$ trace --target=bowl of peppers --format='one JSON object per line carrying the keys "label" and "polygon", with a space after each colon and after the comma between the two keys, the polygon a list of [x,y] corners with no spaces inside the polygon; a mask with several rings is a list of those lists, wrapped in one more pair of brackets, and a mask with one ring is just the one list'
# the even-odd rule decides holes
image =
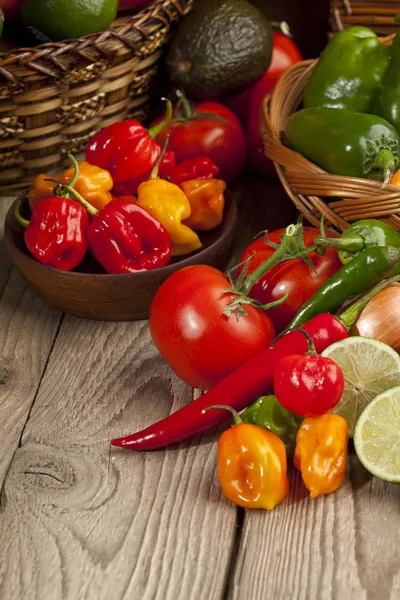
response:
{"label": "bowl of peppers", "polygon": [[[29,191],[17,198],[7,214],[5,225],[5,245],[12,262],[27,284],[43,301],[64,312],[93,319],[117,321],[147,319],[152,300],[161,283],[174,272],[189,265],[205,264],[224,269],[230,259],[237,216],[235,204],[225,182],[217,177],[219,167],[208,157],[197,157],[177,164],[172,152],[167,151],[168,136],[162,149],[154,140],[154,132],[148,131],[138,121],[130,120],[114,124],[96,134],[87,148],[85,160],[79,162],[70,154],[71,167],[56,177],[44,174],[38,175]],[[129,132],[121,146],[119,134],[122,129]]]}

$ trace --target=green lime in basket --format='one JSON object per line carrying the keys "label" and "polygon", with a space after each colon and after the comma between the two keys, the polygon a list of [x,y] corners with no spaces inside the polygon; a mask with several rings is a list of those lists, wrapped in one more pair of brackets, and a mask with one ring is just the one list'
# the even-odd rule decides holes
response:
{"label": "green lime in basket", "polygon": [[330,345],[321,355],[327,357],[335,361],[342,369],[345,382],[344,391],[341,399],[333,411],[346,419],[349,427],[349,436],[352,437],[358,419],[365,408],[376,396],[390,389],[400,385],[400,356],[389,346],[379,341],[369,338],[353,336]]}
{"label": "green lime in basket", "polygon": [[25,25],[34,27],[54,41],[77,38],[106,29],[113,21],[117,12],[118,0],[24,0],[22,5],[21,12]]}
{"label": "green lime in basket", "polygon": [[361,415],[356,425],[354,436],[354,444],[357,455],[361,462],[368,471],[377,477],[390,482],[400,483],[400,387],[396,387],[382,393],[370,402]]}

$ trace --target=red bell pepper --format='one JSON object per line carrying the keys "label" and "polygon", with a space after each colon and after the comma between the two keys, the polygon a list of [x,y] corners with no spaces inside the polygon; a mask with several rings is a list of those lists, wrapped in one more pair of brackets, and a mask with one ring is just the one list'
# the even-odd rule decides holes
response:
{"label": "red bell pepper", "polygon": [[149,130],[145,129],[141,123],[136,120],[130,120],[114,123],[97,133],[92,139],[86,151],[86,162],[98,166],[110,172],[114,182],[119,184],[126,181],[143,177],[147,177],[161,153],[161,147],[155,140],[156,136],[169,124],[172,116],[172,103],[167,100],[167,109],[165,119]]}
{"label": "red bell pepper", "polygon": [[200,157],[196,158],[185,160],[169,171],[167,178],[169,181],[177,185],[184,182],[194,180],[215,178],[219,171],[218,167],[213,160],[207,157]]}
{"label": "red bell pepper", "polygon": [[[308,349],[308,338],[300,331],[295,330],[279,336],[276,341],[228,375],[197,400],[185,406],[174,413],[143,430],[128,436],[111,440],[112,445],[138,451],[153,450],[199,435],[225,422],[228,417],[225,410],[208,411],[204,413],[205,409],[221,402],[239,412],[260,396],[271,392],[276,366],[282,358],[295,354],[305,354]],[[322,313],[312,318],[300,328],[310,335],[316,350],[319,354],[327,347],[335,342],[348,337],[348,332],[362,310],[372,297],[392,281],[388,280],[378,285],[368,294],[349,307],[339,318],[327,313]]]}

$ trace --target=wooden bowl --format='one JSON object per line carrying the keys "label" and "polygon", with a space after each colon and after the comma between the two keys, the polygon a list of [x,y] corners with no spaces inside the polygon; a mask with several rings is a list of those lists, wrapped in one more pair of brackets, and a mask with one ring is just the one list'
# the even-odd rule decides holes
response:
{"label": "wooden bowl", "polygon": [[105,273],[99,265],[88,255],[79,267],[79,271],[66,272],[41,264],[32,257],[26,247],[24,240],[24,231],[14,218],[15,201],[8,211],[5,222],[5,245],[12,262],[17,270],[34,293],[46,303],[64,312],[79,316],[98,320],[119,321],[139,320],[147,318],[152,300],[161,283],[174,272],[189,265],[202,264],[210,265],[223,270],[228,264],[234,242],[234,234],[237,218],[237,208],[229,191],[225,196],[225,206],[223,222],[219,227],[211,231],[198,234],[204,246],[196,253],[173,259],[169,265],[155,270],[123,275],[112,275]]}

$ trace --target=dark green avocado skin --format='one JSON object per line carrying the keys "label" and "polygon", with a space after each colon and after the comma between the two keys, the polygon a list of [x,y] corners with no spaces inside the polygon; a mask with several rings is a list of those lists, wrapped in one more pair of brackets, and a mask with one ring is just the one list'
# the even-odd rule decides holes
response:
{"label": "dark green avocado skin", "polygon": [[273,42],[272,26],[260,10],[245,0],[196,0],[192,11],[183,22],[173,40],[167,58],[167,66],[172,84],[183,89],[190,98],[197,100],[214,100],[241,92],[260,79],[267,70],[271,62]]}

